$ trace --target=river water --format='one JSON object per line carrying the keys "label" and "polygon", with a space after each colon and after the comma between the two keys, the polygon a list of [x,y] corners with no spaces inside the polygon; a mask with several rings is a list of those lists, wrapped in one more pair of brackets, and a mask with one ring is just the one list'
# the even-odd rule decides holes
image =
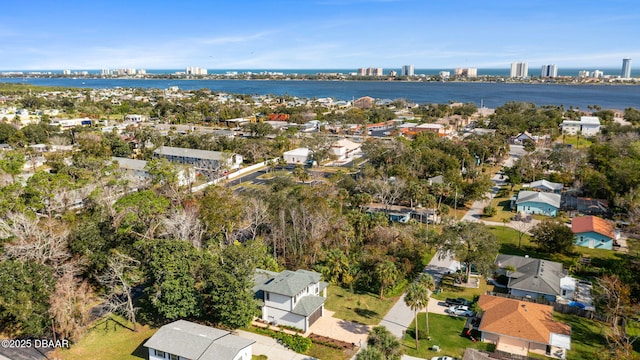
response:
{"label": "river water", "polygon": [[518,101],[534,103],[538,105],[563,105],[567,108],[571,106],[586,110],[589,105],[598,105],[605,109],[613,109],[622,110],[629,107],[640,108],[640,85],[606,85],[602,84],[586,85],[542,84],[471,82],[412,82],[390,81],[328,81],[306,80],[203,80],[149,79],[23,78],[4,78],[0,82],[23,83],[35,85],[101,89],[118,87],[129,88],[150,88],[165,89],[175,85],[183,90],[191,90],[207,88],[213,91],[237,94],[264,95],[287,95],[308,98],[321,98],[328,97],[338,100],[350,100],[365,96],[370,96],[377,99],[406,99],[420,104],[429,103],[470,102],[492,108],[500,106],[509,101]]}

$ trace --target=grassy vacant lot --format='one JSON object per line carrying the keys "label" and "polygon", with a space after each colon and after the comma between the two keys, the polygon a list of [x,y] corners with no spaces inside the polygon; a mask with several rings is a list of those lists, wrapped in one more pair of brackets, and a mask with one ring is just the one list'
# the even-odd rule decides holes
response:
{"label": "grassy vacant lot", "polygon": [[378,295],[373,293],[356,291],[353,295],[350,291],[337,286],[331,286],[327,293],[327,299],[324,306],[328,309],[335,312],[335,317],[345,320],[359,323],[367,325],[377,325],[382,319],[394,304],[398,297],[387,298],[380,300]]}
{"label": "grassy vacant lot", "polygon": [[336,349],[322,345],[316,344],[312,344],[311,348],[304,354],[321,360],[328,359],[347,360],[352,358],[355,352],[354,350],[344,350]]}
{"label": "grassy vacant lot", "polygon": [[554,320],[560,321],[571,325],[572,330],[571,339],[571,350],[567,351],[567,360],[586,360],[596,358],[596,354],[605,351],[607,346],[605,335],[607,325],[602,323],[577,316],[568,314],[563,314],[556,312],[554,314]]}
{"label": "grassy vacant lot", "polygon": [[[591,146],[592,145],[592,141],[588,139],[583,136],[578,137],[573,135],[565,135],[564,138],[564,144],[569,144],[573,146],[575,148],[586,148]],[[562,135],[558,140],[562,141]]]}
{"label": "grassy vacant lot", "polygon": [[[461,358],[466,348],[470,347],[482,350],[486,350],[493,345],[480,342],[475,343],[467,337],[462,335],[462,332],[467,318],[436,314],[429,314],[429,322],[430,330],[429,335],[432,340],[424,339],[419,339],[419,349],[415,348],[415,322],[412,322],[403,340],[403,348],[406,354],[413,356],[429,359],[435,356],[452,356],[457,358]],[[418,318],[420,335],[423,335],[426,325],[424,313],[420,313]],[[434,345],[438,345],[441,350],[437,353],[429,349]]]}
{"label": "grassy vacant lot", "polygon": [[490,231],[497,236],[500,245],[499,252],[502,254],[519,255],[521,256],[528,255],[532,257],[545,259],[560,262],[566,265],[571,265],[573,261],[581,256],[587,256],[592,259],[617,260],[620,258],[621,254],[611,250],[595,249],[591,249],[584,247],[574,246],[573,251],[575,254],[571,256],[556,254],[551,255],[539,252],[529,236],[525,234],[522,239],[521,247],[518,247],[518,231],[510,228],[498,226],[489,226]]}
{"label": "grassy vacant lot", "polygon": [[111,316],[96,322],[87,334],[77,343],[72,345],[70,349],[57,352],[57,358],[69,360],[95,359],[93,360],[128,359],[134,360],[146,359],[148,354],[147,349],[142,346],[157,330],[146,326],[138,325],[137,332],[131,331],[133,325],[120,316]]}
{"label": "grassy vacant lot", "polygon": [[441,291],[439,294],[433,294],[432,297],[438,300],[444,301],[447,298],[456,298],[461,297],[471,301],[477,296],[484,294],[488,291],[493,291],[493,285],[488,285],[483,277],[478,278],[479,284],[479,288],[457,286],[454,284],[455,280],[455,274],[444,276],[439,287]]}

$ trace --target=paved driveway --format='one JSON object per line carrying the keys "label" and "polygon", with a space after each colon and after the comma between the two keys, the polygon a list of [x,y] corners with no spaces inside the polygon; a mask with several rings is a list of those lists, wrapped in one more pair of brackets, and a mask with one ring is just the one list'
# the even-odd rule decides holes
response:
{"label": "paved driveway", "polygon": [[270,337],[257,334],[241,330],[237,330],[239,336],[246,339],[250,339],[257,342],[253,344],[252,351],[254,355],[266,355],[268,359],[289,360],[318,360],[314,358],[306,355],[299,354],[286,348],[282,345],[278,344],[276,340]]}
{"label": "paved driveway", "polygon": [[[385,316],[379,325],[385,326],[390,332],[399,337],[402,337],[404,332],[411,324],[414,319],[414,312],[404,303],[404,293],[396,303]],[[459,262],[448,256],[440,257],[441,252],[438,252],[432,259],[429,264],[423,271],[434,277],[436,284],[441,281],[442,277],[447,273],[456,271],[460,266]],[[434,299],[431,299],[429,304],[438,302]]]}
{"label": "paved driveway", "polygon": [[310,332],[316,334],[358,345],[366,343],[367,336],[372,326],[364,325],[349,321],[333,317],[334,312],[324,309],[324,316],[319,318],[310,328]]}

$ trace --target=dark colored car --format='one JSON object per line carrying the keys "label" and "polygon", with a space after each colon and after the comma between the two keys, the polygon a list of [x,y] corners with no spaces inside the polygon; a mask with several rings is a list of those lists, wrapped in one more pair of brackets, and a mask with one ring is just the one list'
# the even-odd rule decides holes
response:
{"label": "dark colored car", "polygon": [[469,306],[473,303],[463,298],[446,298],[445,302],[447,306],[453,306],[460,305]]}

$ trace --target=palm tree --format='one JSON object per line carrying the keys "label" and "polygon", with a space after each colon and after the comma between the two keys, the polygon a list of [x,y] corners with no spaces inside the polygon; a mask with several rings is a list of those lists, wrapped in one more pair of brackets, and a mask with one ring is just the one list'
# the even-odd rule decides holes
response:
{"label": "palm tree", "polygon": [[386,260],[377,265],[375,270],[376,276],[380,284],[380,299],[383,299],[383,296],[385,287],[393,283],[397,279],[398,275],[398,271],[394,263],[390,260]]}
{"label": "palm tree", "polygon": [[406,304],[410,309],[414,311],[415,327],[415,332],[416,350],[419,346],[419,339],[418,332],[419,334],[418,319],[418,311],[421,310],[427,306],[429,298],[429,293],[427,289],[418,282],[413,282],[408,287],[405,295],[404,300]]}
{"label": "palm tree", "polygon": [[[428,294],[426,304],[425,302],[425,307],[427,307],[429,299],[430,292],[434,291],[435,289],[435,282],[433,278],[430,274],[423,273],[418,280],[418,284],[420,284],[420,285],[428,290]],[[426,332],[428,336],[429,332],[428,309],[426,312]]]}

